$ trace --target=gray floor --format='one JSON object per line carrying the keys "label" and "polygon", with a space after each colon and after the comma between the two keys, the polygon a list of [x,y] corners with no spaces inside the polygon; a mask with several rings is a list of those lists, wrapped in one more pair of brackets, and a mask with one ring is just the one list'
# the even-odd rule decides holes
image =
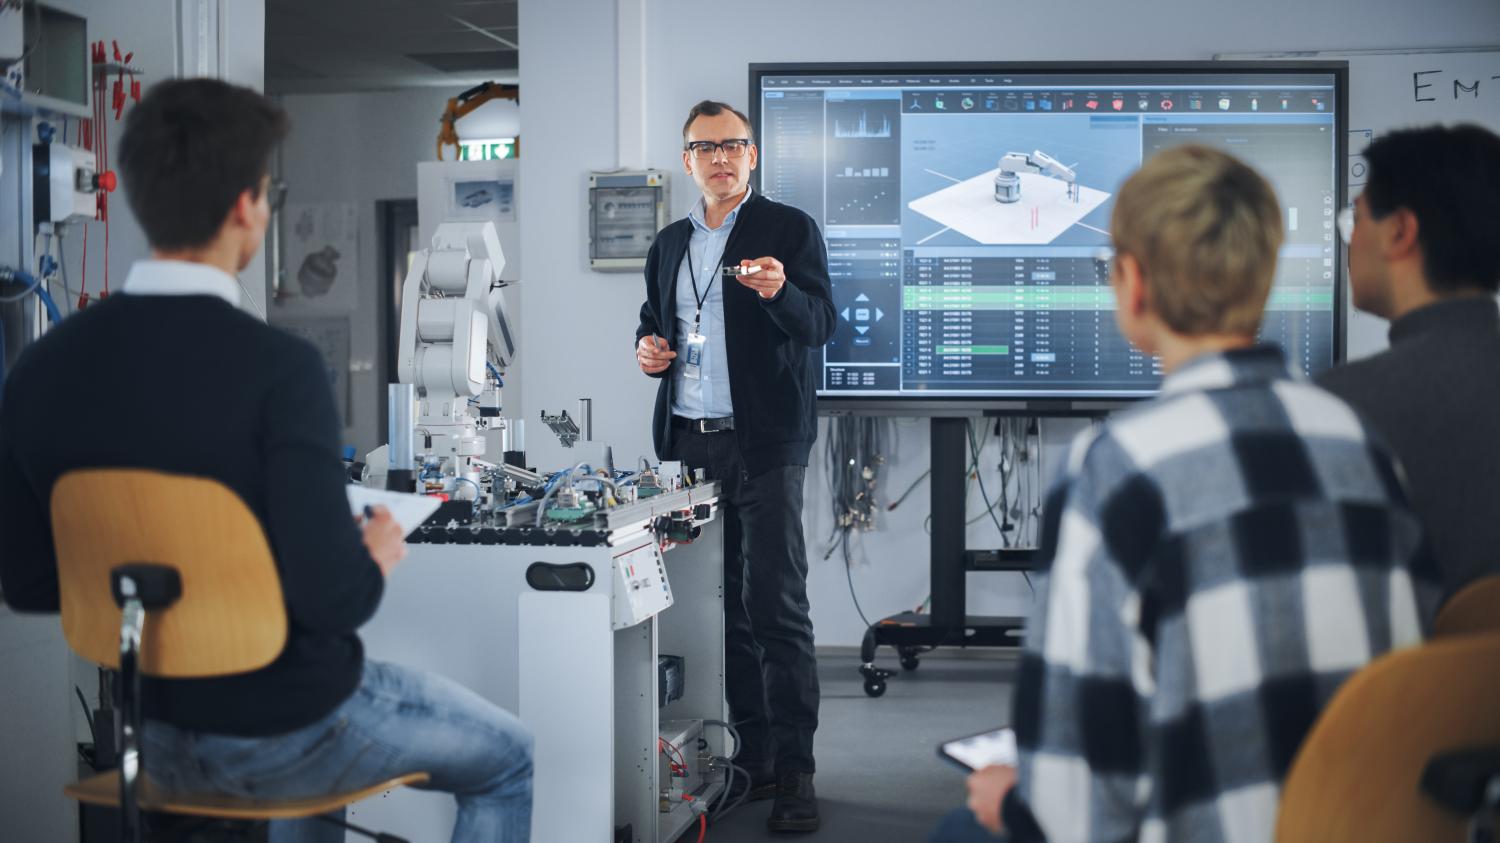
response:
{"label": "gray floor", "polygon": [[[822,818],[822,829],[813,835],[772,835],[764,828],[772,802],[748,803],[720,824],[709,828],[704,843],[805,840],[835,843],[923,843],[942,814],[962,804],[965,797],[963,771],[936,756],[935,746],[945,739],[996,727],[1009,720],[1009,699],[1016,668],[1015,658],[994,651],[945,654],[941,650],[924,656],[919,669],[892,679],[884,696],[875,700],[864,695],[855,655],[824,655],[819,658],[822,701],[816,753],[819,768],[815,780]],[[896,668],[895,654],[886,648],[878,659],[885,667]],[[695,843],[696,831],[682,839]]]}

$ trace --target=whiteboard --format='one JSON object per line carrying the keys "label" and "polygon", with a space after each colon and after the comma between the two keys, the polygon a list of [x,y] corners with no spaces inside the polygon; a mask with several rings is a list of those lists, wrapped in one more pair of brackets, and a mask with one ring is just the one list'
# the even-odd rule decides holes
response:
{"label": "whiteboard", "polygon": [[[1216,55],[1215,59],[1320,59],[1347,60],[1349,67],[1348,115],[1349,119],[1348,158],[1345,169],[1350,203],[1357,197],[1365,182],[1365,165],[1360,155],[1372,139],[1397,128],[1438,123],[1478,123],[1500,134],[1500,46],[1436,51],[1390,51],[1241,53]],[[1349,360],[1367,356],[1387,347],[1387,321],[1354,309],[1349,302],[1345,265],[1346,353]]]}

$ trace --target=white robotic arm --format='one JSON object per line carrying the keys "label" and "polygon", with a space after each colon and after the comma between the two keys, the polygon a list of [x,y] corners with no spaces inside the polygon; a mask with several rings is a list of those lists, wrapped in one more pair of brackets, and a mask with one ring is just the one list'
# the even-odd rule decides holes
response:
{"label": "white robotic arm", "polygon": [[1018,171],[1030,171],[1065,182],[1068,186],[1068,197],[1075,202],[1079,201],[1079,191],[1076,171],[1040,150],[1036,150],[1032,153],[1008,152],[1001,158],[995,182],[995,200],[1002,203],[1015,203],[1021,198],[1021,187]]}
{"label": "white robotic arm", "polygon": [[398,381],[415,384],[421,394],[434,397],[451,395],[466,398],[480,395],[486,385],[486,361],[499,369],[508,365],[516,352],[501,291],[492,288],[505,262],[493,223],[441,223],[434,236],[432,246],[417,255],[403,285],[398,362]]}
{"label": "white robotic arm", "polygon": [[517,351],[501,288],[495,286],[505,261],[493,222],[449,223],[439,224],[430,247],[416,255],[403,285],[396,380],[417,387],[417,427],[421,434],[419,452],[424,461],[441,463],[446,485],[475,475],[471,458],[482,457],[486,448],[478,416],[499,413],[499,376]]}

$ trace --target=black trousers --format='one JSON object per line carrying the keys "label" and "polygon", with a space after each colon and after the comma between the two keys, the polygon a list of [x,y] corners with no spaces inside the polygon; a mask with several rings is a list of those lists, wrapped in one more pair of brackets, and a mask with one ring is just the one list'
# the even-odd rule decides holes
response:
{"label": "black trousers", "polygon": [[753,477],[746,473],[733,431],[704,434],[680,428],[674,431],[675,457],[691,468],[702,468],[720,484],[720,505],[724,534],[726,694],[731,714],[744,745],[738,762],[757,775],[772,766],[776,774],[814,771],[813,744],[820,698],[813,633],[806,591],[808,566],[801,520],[805,466],[783,466]]}

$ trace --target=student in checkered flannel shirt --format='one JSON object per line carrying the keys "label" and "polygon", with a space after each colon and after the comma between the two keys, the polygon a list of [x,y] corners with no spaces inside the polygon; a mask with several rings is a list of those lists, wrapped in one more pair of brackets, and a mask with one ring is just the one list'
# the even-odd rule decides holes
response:
{"label": "student in checkered flannel shirt", "polygon": [[1353,672],[1388,650],[1420,643],[1437,601],[1437,579],[1393,459],[1346,403],[1290,374],[1280,349],[1255,343],[1284,230],[1277,200],[1266,180],[1236,159],[1207,147],[1183,146],[1155,155],[1122,187],[1112,215],[1113,283],[1121,332],[1136,348],[1158,355],[1167,374],[1158,397],[1077,438],[1063,476],[1048,498],[1042,545],[1050,561],[1029,625],[1013,710],[1020,765],[989,767],[969,777],[969,808],[947,816],[933,840],[1094,841],[1272,841],[1281,781],[1320,710]]}

